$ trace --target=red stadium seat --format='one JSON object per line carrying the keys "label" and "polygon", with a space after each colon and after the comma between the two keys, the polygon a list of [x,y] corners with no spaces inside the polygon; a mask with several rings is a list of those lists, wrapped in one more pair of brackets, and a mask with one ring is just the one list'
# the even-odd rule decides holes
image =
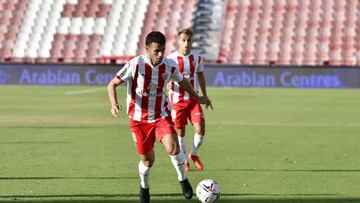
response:
{"label": "red stadium seat", "polygon": [[85,16],[88,17],[96,17],[96,13],[99,11],[100,7],[100,0],[92,0],[92,1],[88,3],[85,11]]}

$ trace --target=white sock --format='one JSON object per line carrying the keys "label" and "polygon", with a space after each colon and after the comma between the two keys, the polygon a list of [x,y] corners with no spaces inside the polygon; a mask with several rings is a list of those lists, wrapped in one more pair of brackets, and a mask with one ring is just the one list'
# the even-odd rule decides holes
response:
{"label": "white sock", "polygon": [[180,147],[181,152],[184,154],[185,159],[185,163],[188,163],[188,161],[186,157],[186,150],[185,135],[184,137],[178,136],[178,139]]}
{"label": "white sock", "polygon": [[138,167],[140,177],[140,181],[141,187],[145,189],[149,188],[149,178],[151,170],[151,167],[148,167],[144,165],[142,161],[140,161]]}
{"label": "white sock", "polygon": [[185,171],[184,167],[185,169],[184,163],[185,165],[185,157],[183,153],[180,152],[176,155],[169,155],[174,166],[178,175],[178,180],[181,181],[185,180],[186,178]]}
{"label": "white sock", "polygon": [[193,155],[197,155],[197,152],[203,141],[204,136],[197,133],[195,133],[193,140],[193,145],[191,154]]}

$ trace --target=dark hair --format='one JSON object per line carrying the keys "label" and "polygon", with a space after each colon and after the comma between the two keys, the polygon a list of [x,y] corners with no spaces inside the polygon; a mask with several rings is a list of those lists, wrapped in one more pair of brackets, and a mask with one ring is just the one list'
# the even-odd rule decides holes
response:
{"label": "dark hair", "polygon": [[146,36],[146,40],[145,42],[146,46],[147,46],[154,42],[157,43],[161,44],[159,45],[164,45],[166,44],[166,40],[165,35],[158,31],[153,31],[151,32]]}
{"label": "dark hair", "polygon": [[178,33],[178,37],[179,36],[182,34],[188,35],[191,39],[193,35],[193,34],[192,30],[189,28],[183,28],[185,29],[181,29]]}

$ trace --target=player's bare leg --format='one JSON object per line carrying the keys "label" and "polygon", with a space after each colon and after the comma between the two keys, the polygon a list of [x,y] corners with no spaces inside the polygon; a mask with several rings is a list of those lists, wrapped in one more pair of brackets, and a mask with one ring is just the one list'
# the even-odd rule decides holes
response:
{"label": "player's bare leg", "polygon": [[187,199],[191,199],[193,195],[193,192],[192,187],[187,178],[185,174],[184,166],[185,162],[185,157],[183,153],[180,153],[180,149],[177,137],[176,135],[168,134],[162,138],[162,142],[166,151],[167,151],[176,170],[178,174],[178,179],[181,185],[182,190],[183,194]]}
{"label": "player's bare leg", "polygon": [[150,151],[140,155],[141,160],[140,161],[138,167],[140,179],[140,193],[139,191],[140,201],[142,203],[148,203],[150,202],[149,183],[149,178],[152,166],[153,166],[155,159],[155,155],[153,150]]}
{"label": "player's bare leg", "polygon": [[187,151],[186,149],[185,132],[186,128],[184,127],[182,128],[176,128],[176,132],[178,137],[179,144],[181,153],[183,153],[185,157],[185,170],[186,172],[190,170],[190,166],[186,156]]}
{"label": "player's bare leg", "polygon": [[194,163],[197,169],[202,170],[203,170],[203,165],[197,153],[203,141],[205,133],[205,122],[197,122],[199,123],[194,123],[193,125],[195,132],[195,134],[193,140],[193,144],[191,152],[189,154],[189,159],[193,160]]}

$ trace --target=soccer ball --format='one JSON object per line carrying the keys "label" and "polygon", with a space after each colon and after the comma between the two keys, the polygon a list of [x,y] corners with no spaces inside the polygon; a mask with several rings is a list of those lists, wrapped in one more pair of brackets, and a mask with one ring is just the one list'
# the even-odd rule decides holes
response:
{"label": "soccer ball", "polygon": [[212,179],[206,179],[204,180],[203,180],[197,185],[196,190],[196,195],[198,199],[201,203],[212,203],[216,201],[216,200],[220,198],[220,193],[221,189],[219,183]]}

